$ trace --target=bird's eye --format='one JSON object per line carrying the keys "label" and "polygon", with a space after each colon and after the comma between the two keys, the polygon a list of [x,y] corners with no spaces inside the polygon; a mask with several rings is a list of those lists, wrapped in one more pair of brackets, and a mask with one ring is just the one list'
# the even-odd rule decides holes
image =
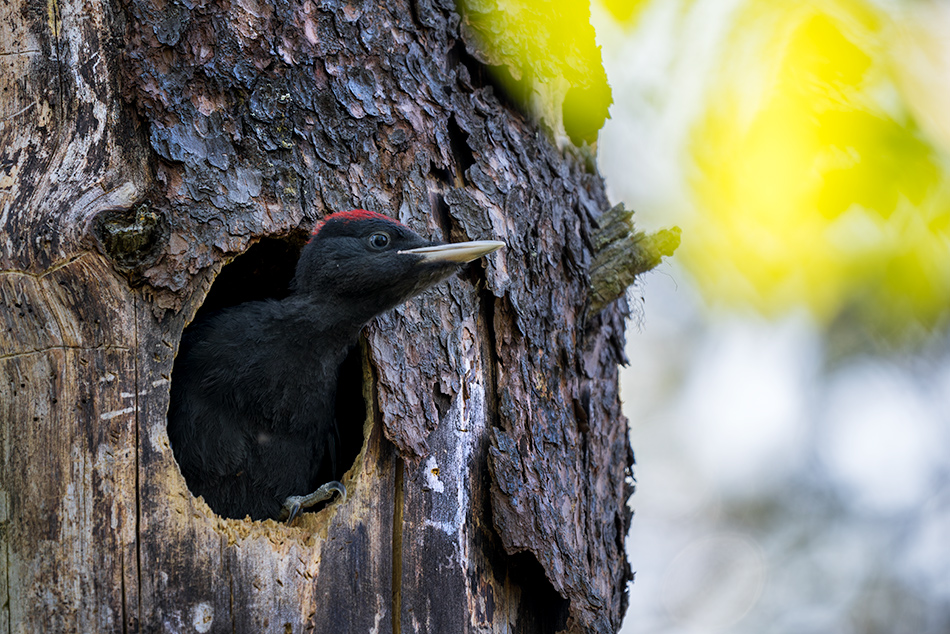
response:
{"label": "bird's eye", "polygon": [[369,242],[371,246],[378,249],[382,249],[388,246],[391,239],[388,233],[382,232],[378,232],[372,234],[369,238]]}

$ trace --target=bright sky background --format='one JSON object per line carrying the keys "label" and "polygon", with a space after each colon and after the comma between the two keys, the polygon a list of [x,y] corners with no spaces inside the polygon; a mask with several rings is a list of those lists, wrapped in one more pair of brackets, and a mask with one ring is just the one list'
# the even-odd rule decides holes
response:
{"label": "bright sky background", "polygon": [[766,0],[657,0],[640,2],[630,21],[621,25],[595,3],[594,20],[615,102],[597,148],[612,200],[637,209],[640,227],[651,229],[677,224],[683,228],[683,245],[671,263],[648,276],[634,293],[645,298],[644,317],[628,332],[630,365],[621,375],[637,460],[635,514],[628,550],[636,576],[623,634],[728,632],[756,634],[944,633],[950,630],[950,349],[946,323],[950,282],[950,3],[837,0],[785,3]]}

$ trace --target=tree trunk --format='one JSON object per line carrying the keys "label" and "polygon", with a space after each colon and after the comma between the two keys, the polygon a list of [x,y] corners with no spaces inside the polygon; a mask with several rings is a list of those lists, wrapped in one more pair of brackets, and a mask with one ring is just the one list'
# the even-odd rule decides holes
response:
{"label": "tree trunk", "polygon": [[[594,237],[608,204],[601,179],[570,143],[563,150],[499,92],[475,54],[453,3],[443,0],[373,2],[221,0],[88,0],[11,0],[0,9],[0,226],[0,470],[0,632],[610,632],[620,627],[630,575],[624,554],[632,458],[618,396],[617,365],[623,358],[624,300],[588,312]],[[222,519],[188,491],[169,446],[166,424],[170,379],[181,334],[198,310],[284,293],[297,251],[316,222],[330,212],[359,207],[388,213],[423,234],[445,239],[501,239],[508,249],[371,323],[340,387],[356,429],[345,479],[351,497],[287,524]]]}

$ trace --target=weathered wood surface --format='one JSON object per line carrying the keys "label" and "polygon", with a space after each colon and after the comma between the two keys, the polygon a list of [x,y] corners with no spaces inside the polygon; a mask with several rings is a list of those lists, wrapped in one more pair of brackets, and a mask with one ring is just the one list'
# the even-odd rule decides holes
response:
{"label": "weathered wood surface", "polygon": [[[530,122],[499,100],[459,35],[459,18],[451,2],[389,3],[206,1],[187,3],[130,0],[123,6],[92,2],[11,2],[2,6],[0,45],[0,247],[0,539],[0,631],[247,632],[494,632],[613,631],[620,625],[629,571],[623,554],[630,454],[617,393],[616,367],[623,346],[622,302],[586,319],[592,234],[607,202],[601,181],[569,147],[562,153]],[[364,449],[346,477],[350,498],[292,526],[219,519],[185,488],[164,432],[169,382],[179,338],[221,267],[264,235],[297,239],[328,212],[362,206],[393,215],[423,233],[455,239],[502,238],[509,249],[381,318],[367,330],[366,366],[370,413]]]}
{"label": "weathered wood surface", "polygon": [[0,366],[3,375],[0,385],[0,439],[3,449],[0,496],[2,525],[2,577],[6,583],[0,625],[3,631],[116,631],[122,627],[127,598],[120,589],[136,587],[136,474],[134,313],[125,283],[100,256],[87,255],[43,274],[6,270],[0,278]]}
{"label": "weathered wood surface", "polygon": [[121,24],[111,4],[94,0],[82,3],[3,2],[0,6],[0,447],[0,579],[0,632],[51,631],[106,632],[123,630],[138,578],[136,548],[135,307],[126,281],[115,273],[110,263],[83,244],[86,226],[101,208],[131,204],[147,187],[144,144],[138,143],[118,96],[115,42],[123,40]]}

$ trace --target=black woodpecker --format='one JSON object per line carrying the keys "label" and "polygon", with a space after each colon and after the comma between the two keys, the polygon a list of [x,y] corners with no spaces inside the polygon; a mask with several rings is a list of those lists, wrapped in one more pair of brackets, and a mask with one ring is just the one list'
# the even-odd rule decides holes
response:
{"label": "black woodpecker", "polygon": [[323,461],[334,462],[338,435],[334,409],[339,367],[363,326],[375,316],[399,304],[451,275],[462,265],[505,246],[499,241],[485,241],[445,244],[427,241],[395,220],[374,212],[357,210],[332,214],[318,227],[300,255],[290,295],[286,299],[248,302],[213,314],[192,325],[183,337],[172,376],[168,429],[173,450],[191,492],[204,498],[214,512],[229,518],[293,519],[300,510],[346,490],[340,482],[317,482]]}

